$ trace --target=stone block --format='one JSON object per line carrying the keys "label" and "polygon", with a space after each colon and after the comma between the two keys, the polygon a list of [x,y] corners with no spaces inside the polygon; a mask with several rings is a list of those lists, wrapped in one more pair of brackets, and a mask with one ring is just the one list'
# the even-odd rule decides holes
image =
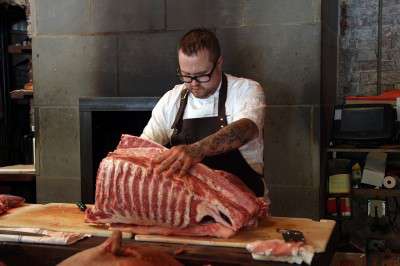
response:
{"label": "stone block", "polygon": [[289,185],[285,186],[278,186],[272,185],[270,188],[271,209],[271,213],[273,216],[290,217],[310,218],[319,220],[320,216],[319,212],[320,208],[319,189],[315,189],[299,187],[294,187]]}
{"label": "stone block", "polygon": [[264,131],[264,160],[265,176],[268,184],[281,186],[288,185],[295,187],[319,187],[319,182],[319,153],[314,149],[318,149],[319,129],[314,127],[317,126],[315,119],[320,119],[315,116],[314,109],[310,106],[268,106],[266,112],[265,126]]}
{"label": "stone block", "polygon": [[244,7],[248,4],[244,1],[214,0],[205,0],[201,1],[191,0],[182,1],[176,0],[167,1],[167,30],[188,29],[198,27],[216,28],[225,27],[237,27],[243,24]]}
{"label": "stone block", "polygon": [[298,24],[296,25],[315,23],[319,23],[320,21],[321,8],[320,1],[308,0],[299,0],[295,1],[289,0],[279,0],[281,1],[268,0],[260,1],[254,0],[244,1],[244,26],[255,26],[273,24]]}
{"label": "stone block", "polygon": [[119,71],[119,96],[160,96],[175,85],[178,81],[176,77],[176,70],[178,66],[177,53],[177,44],[180,38],[184,33],[180,31],[162,32],[147,34],[136,34],[124,35],[119,37],[119,46],[118,51],[120,58],[118,67]]}
{"label": "stone block", "polygon": [[319,103],[320,99],[320,27],[311,25],[278,25],[276,26],[268,26],[253,28],[221,29],[216,32],[220,39],[224,58],[224,65],[223,69],[228,73],[253,79],[259,82],[266,90],[267,104],[310,104]]}
{"label": "stone block", "polygon": [[39,106],[77,106],[79,97],[88,96],[117,96],[117,44],[115,36],[66,36],[57,38],[47,37],[37,37],[33,39],[33,54],[35,98],[35,104]]}
{"label": "stone block", "polygon": [[52,108],[39,107],[36,112],[36,118],[37,123],[36,134],[36,140],[38,160],[37,165],[39,173],[42,178],[80,178],[80,142],[79,127],[78,108],[62,108],[58,107]]}
{"label": "stone block", "polygon": [[57,202],[62,203],[74,203],[81,200],[81,186],[80,179],[76,178],[57,178],[37,176],[36,178],[37,182],[37,203],[53,203]]}
{"label": "stone block", "polygon": [[112,1],[104,0],[92,1],[91,12],[92,22],[90,26],[90,32],[114,32],[137,31],[149,31],[165,29],[165,0],[154,0],[150,1],[146,0],[137,0],[133,1],[127,0],[116,0]]}
{"label": "stone block", "polygon": [[35,20],[36,24],[35,25],[36,33],[40,35],[45,34],[80,34],[89,32],[90,18],[90,1],[74,0],[70,0],[66,1],[62,0],[35,0],[35,9],[36,15]]}

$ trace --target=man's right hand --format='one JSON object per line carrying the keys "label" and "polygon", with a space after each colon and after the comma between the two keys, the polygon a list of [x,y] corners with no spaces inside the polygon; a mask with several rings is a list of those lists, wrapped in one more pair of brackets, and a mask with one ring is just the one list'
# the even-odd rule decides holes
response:
{"label": "man's right hand", "polygon": [[165,176],[170,177],[175,174],[178,174],[178,177],[182,177],[187,174],[191,167],[196,164],[203,160],[204,156],[201,146],[196,143],[189,145],[181,145],[175,146],[168,150],[162,153],[152,160],[152,163],[155,167],[155,174],[161,174]]}

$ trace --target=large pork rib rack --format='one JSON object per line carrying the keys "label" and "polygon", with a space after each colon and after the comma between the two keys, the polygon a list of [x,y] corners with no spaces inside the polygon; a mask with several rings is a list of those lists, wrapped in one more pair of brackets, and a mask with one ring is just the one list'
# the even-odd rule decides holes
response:
{"label": "large pork rib rack", "polygon": [[240,229],[247,226],[256,226],[257,218],[266,214],[267,204],[261,199],[256,197],[237,177],[222,171],[213,170],[202,164],[194,165],[187,176],[180,178],[174,176],[168,178],[154,173],[151,159],[167,148],[153,142],[137,137],[123,134],[116,150],[110,153],[102,161],[97,172],[95,204],[93,208],[89,208],[86,213],[86,222],[93,223],[106,223],[126,231],[145,234],[184,235],[204,235],[228,238]]}

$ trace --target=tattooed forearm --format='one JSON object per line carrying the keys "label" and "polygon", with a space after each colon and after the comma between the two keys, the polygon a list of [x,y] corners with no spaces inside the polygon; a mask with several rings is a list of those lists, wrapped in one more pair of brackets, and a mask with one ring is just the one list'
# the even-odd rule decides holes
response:
{"label": "tattooed forearm", "polygon": [[193,158],[200,158],[204,157],[204,154],[203,154],[201,149],[193,149],[189,147],[191,146],[187,146],[190,148],[187,149],[187,153]]}
{"label": "tattooed forearm", "polygon": [[258,136],[258,131],[257,127],[255,123],[248,119],[241,119],[228,125],[217,132],[194,144],[194,146],[201,147],[202,153],[206,156],[210,156],[223,153],[240,147]]}

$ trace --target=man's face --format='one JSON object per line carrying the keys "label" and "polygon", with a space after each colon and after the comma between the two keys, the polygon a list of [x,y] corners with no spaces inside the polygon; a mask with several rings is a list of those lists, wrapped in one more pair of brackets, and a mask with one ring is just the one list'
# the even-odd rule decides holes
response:
{"label": "man's face", "polygon": [[218,87],[221,80],[221,70],[222,60],[221,56],[216,62],[212,62],[211,63],[208,50],[204,50],[204,49],[199,51],[196,55],[189,56],[184,54],[180,49],[178,53],[178,58],[180,69],[181,75],[185,76],[198,77],[212,73],[209,81],[201,83],[194,79],[192,79],[190,83],[185,83],[186,86],[190,91],[196,98],[206,98],[213,94]]}

